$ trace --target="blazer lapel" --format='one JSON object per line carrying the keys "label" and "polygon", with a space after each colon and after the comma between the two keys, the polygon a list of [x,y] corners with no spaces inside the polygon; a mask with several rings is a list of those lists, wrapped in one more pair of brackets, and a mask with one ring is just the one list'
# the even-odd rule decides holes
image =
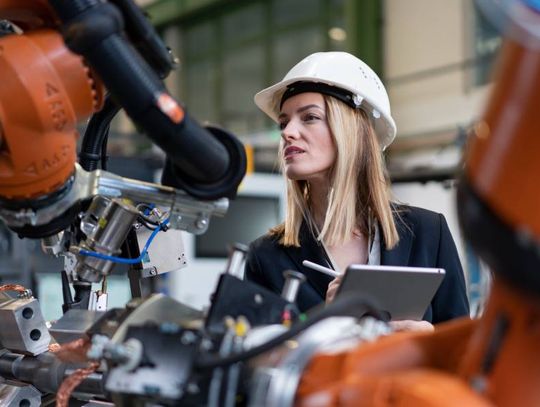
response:
{"label": "blazer lapel", "polygon": [[[308,260],[324,266],[329,266],[325,257],[324,250],[316,240],[310,231],[305,221],[300,229],[300,247],[283,247],[286,253],[295,265],[297,270],[303,273],[306,277],[308,283],[320,294],[322,298],[325,298],[328,285],[332,279],[331,277],[302,265],[303,260]],[[407,212],[402,210],[399,217],[395,217],[396,226],[400,239],[398,245],[391,250],[387,250],[383,239],[381,239],[381,265],[395,265],[408,266],[414,237],[413,232],[407,221]],[[397,210],[401,210],[398,206]]]}
{"label": "blazer lapel", "polygon": [[406,211],[401,212],[399,217],[395,217],[397,231],[400,239],[397,246],[390,250],[387,250],[383,239],[381,239],[381,265],[391,265],[408,266],[414,237],[413,231],[406,221],[407,217]]}
{"label": "blazer lapel", "polygon": [[300,232],[300,247],[283,247],[286,253],[296,266],[298,271],[302,272],[306,277],[308,283],[320,294],[322,298],[325,298],[328,285],[332,279],[330,276],[303,266],[302,261],[307,260],[327,267],[327,262],[324,255],[323,250],[310,231],[308,226],[303,222]]}

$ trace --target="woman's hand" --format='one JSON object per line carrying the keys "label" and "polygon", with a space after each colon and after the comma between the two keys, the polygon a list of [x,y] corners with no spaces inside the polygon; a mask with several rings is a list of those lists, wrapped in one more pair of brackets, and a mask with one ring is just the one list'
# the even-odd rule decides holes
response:
{"label": "woman's hand", "polygon": [[326,295],[326,300],[325,298],[326,304],[327,304],[333,301],[336,294],[337,290],[341,283],[343,278],[343,274],[341,274],[329,283],[329,284]]}
{"label": "woman's hand", "polygon": [[[393,330],[397,332],[402,331],[415,331],[419,332],[423,331],[428,332],[434,331],[434,326],[430,323],[426,321],[406,320],[399,320],[397,321],[390,321],[389,323]],[[332,280],[329,284],[326,294],[326,305],[334,300],[336,293],[341,283],[343,278],[343,274],[342,274]]]}
{"label": "woman's hand", "polygon": [[[399,320],[397,321],[390,321],[389,323],[391,327],[392,327],[394,331],[424,331],[429,332],[434,331],[434,326],[430,323],[426,321],[404,320]],[[327,296],[328,298],[328,293]]]}

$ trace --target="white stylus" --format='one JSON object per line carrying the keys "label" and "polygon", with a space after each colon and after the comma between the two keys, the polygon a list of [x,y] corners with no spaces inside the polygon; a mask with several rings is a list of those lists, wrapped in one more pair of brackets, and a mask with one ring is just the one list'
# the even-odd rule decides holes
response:
{"label": "white stylus", "polygon": [[340,276],[340,273],[330,268],[325,267],[307,260],[303,260],[302,264],[307,267],[325,274],[335,278],[336,277]]}

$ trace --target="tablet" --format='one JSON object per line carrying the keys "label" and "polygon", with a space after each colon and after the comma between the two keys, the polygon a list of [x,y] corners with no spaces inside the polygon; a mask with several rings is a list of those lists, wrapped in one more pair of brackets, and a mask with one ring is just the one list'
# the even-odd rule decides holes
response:
{"label": "tablet", "polygon": [[353,264],[348,267],[336,295],[347,293],[357,293],[374,302],[376,306],[392,320],[421,320],[444,277],[446,270],[439,268],[405,267],[393,266],[378,266]]}

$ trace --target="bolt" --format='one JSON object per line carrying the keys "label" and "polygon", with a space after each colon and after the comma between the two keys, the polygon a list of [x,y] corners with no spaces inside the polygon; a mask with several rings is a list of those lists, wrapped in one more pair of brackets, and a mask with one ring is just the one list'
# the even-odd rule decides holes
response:
{"label": "bolt", "polygon": [[31,299],[33,295],[32,291],[31,289],[27,289],[18,293],[18,298],[23,299]]}
{"label": "bolt", "polygon": [[263,303],[263,299],[262,294],[261,296],[258,292],[256,295],[255,293],[254,299],[255,303],[259,305]]}
{"label": "bolt", "polygon": [[197,220],[195,225],[197,229],[201,229],[201,230],[207,227],[208,223],[208,220],[204,218],[202,218]]}

